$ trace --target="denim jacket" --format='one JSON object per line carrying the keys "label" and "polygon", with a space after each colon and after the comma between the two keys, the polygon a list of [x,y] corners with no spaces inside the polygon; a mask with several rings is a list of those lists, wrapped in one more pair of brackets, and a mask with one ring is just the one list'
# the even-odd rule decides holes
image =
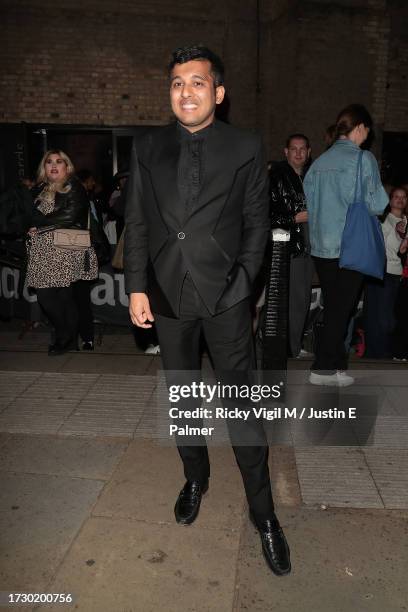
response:
{"label": "denim jacket", "polygon": [[[354,198],[358,157],[360,150],[359,146],[348,139],[339,139],[312,164],[304,180],[304,191],[306,196],[307,204],[311,250],[312,255],[323,258],[338,258],[340,254],[340,245],[348,208]],[[362,197],[372,214],[377,215],[381,214],[388,203],[389,198],[382,185],[376,159],[369,151],[364,151],[362,162],[362,172],[363,192]]]}

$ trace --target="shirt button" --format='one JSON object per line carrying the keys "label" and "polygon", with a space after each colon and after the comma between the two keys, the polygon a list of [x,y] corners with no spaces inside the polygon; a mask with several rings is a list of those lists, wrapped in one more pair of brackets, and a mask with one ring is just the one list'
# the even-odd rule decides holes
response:
{"label": "shirt button", "polygon": [[185,233],[183,232],[179,232],[177,235],[178,239],[183,240],[185,237]]}

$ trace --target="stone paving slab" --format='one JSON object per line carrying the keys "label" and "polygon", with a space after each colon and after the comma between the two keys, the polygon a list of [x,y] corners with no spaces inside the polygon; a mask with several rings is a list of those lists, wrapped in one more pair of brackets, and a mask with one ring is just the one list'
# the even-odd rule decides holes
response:
{"label": "stone paving slab", "polygon": [[156,385],[156,376],[137,376],[125,375],[105,374],[100,376],[97,382],[92,389],[92,396],[98,398],[106,398],[113,399],[119,395],[121,400],[138,402],[151,396]]}
{"label": "stone paving slab", "polygon": [[0,433],[0,449],[6,444],[10,437],[10,434],[4,433]]}
{"label": "stone paving slab", "polygon": [[[151,394],[155,384],[155,377],[129,376],[121,376],[104,374],[99,377],[95,375],[85,374],[84,378],[94,381],[88,392],[60,424],[58,432],[65,435],[79,435],[120,436],[131,437],[139,421],[146,404],[147,399]],[[61,376],[69,381],[73,375],[64,372]]]}
{"label": "stone paving slab", "polygon": [[303,502],[308,505],[318,505],[322,504],[337,507],[372,508],[384,508],[383,503],[366,462],[365,457],[360,449],[339,447],[327,447],[323,448],[296,448],[295,450],[299,481]]}
{"label": "stone paving slab", "polygon": [[158,407],[155,400],[154,395],[146,401],[146,405],[140,419],[134,432],[134,438],[150,438],[160,440],[164,446],[170,446],[171,442],[164,428],[165,427],[162,416],[164,408]]}
{"label": "stone paving slab", "polygon": [[292,572],[289,576],[275,577],[267,568],[260,553],[260,540],[252,525],[247,523],[242,535],[237,577],[237,594],[233,612],[348,612],[402,612],[407,609],[408,593],[406,570],[408,532],[406,513],[369,510],[322,510],[298,509],[294,512],[287,508],[280,508],[278,514],[291,548]]}
{"label": "stone paving slab", "polygon": [[90,373],[93,372],[100,374],[104,372],[108,372],[112,374],[118,374],[141,375],[147,373],[150,364],[153,358],[143,354],[131,354],[127,355],[121,354],[117,354],[113,355],[109,353],[104,354],[96,352],[90,353],[80,352],[78,353],[70,353],[68,358],[61,368],[61,371],[67,372],[76,372],[81,371]]}
{"label": "stone paving slab", "polygon": [[16,397],[22,393],[39,377],[39,373],[25,372],[8,372],[0,371],[0,410],[5,407]]}
{"label": "stone paving slab", "polygon": [[408,449],[381,449],[368,447],[363,450],[367,463],[380,494],[386,508],[408,508]]}
{"label": "stone paving slab", "polygon": [[27,436],[15,435],[8,437],[0,447],[0,472],[7,472],[31,474],[39,474],[105,480],[109,479],[127,446],[123,441],[116,441],[100,439],[85,439],[43,436]]}
{"label": "stone paving slab", "polygon": [[45,592],[47,584],[51,579],[82,524],[89,514],[104,484],[102,481],[57,476],[0,473],[0,584],[4,585],[3,590],[14,591]]}
{"label": "stone paving slab", "polygon": [[[380,367],[377,365],[366,371],[357,371],[356,382],[359,385],[366,385],[370,386],[375,385],[386,387],[408,387],[408,364],[396,364],[395,362],[389,361],[386,369],[382,363]],[[348,389],[351,390],[350,386]]]}
{"label": "stone paving slab", "polygon": [[156,384],[156,378],[145,376],[129,376],[105,374],[100,376],[96,383],[78,407],[69,417],[58,432],[65,435],[88,435],[132,437],[135,431]]}
{"label": "stone paving slab", "polygon": [[[239,534],[223,530],[211,531],[196,524],[189,527],[174,525],[161,525],[121,519],[92,518],[85,525],[62,564],[55,579],[48,587],[48,592],[70,592],[76,594],[76,603],[62,609],[89,612],[155,612],[162,609],[166,612],[226,612],[232,610],[235,587],[235,574],[239,543]],[[60,612],[62,606],[45,606],[37,609]]]}
{"label": "stone paving slab", "polygon": [[78,400],[67,400],[69,399],[58,400],[32,399],[28,397],[24,397],[15,399],[0,415],[0,431],[14,433],[56,434],[68,416],[78,404]]}
{"label": "stone paving slab", "polygon": [[360,446],[408,448],[408,418],[404,416],[378,416],[374,423],[370,418],[366,424],[363,419],[358,419],[353,426],[356,432],[358,442]]}
{"label": "stone paving slab", "polygon": [[[394,386],[392,387],[387,387],[385,391],[386,391],[387,397],[398,415],[408,417],[408,400],[407,391],[406,387],[400,386]],[[408,371],[407,374],[408,377]]]}
{"label": "stone paving slab", "polygon": [[34,381],[20,396],[35,399],[58,400],[67,399],[79,401],[89,392],[98,380],[99,375],[73,373],[69,375],[62,373],[53,373],[45,372]]}
{"label": "stone paving slab", "polygon": [[140,420],[144,407],[133,402],[130,404],[123,404],[119,397],[115,402],[111,401],[103,402],[86,398],[81,404],[59,427],[58,433],[62,435],[89,436],[107,436],[131,438],[135,431]]}
{"label": "stone paving slab", "polygon": [[358,385],[357,387],[352,386],[344,389],[344,393],[341,393],[338,408],[348,411],[349,407],[355,407],[358,415],[362,415],[391,416],[398,415],[396,408],[390,398],[389,393],[392,387]]}
{"label": "stone paving slab", "polygon": [[16,351],[0,351],[0,370],[4,371],[8,371],[12,370],[28,372],[32,371],[47,372],[55,372],[60,371],[70,358],[70,352],[57,357],[49,357],[46,351],[42,352]]}
{"label": "stone paving slab", "polygon": [[274,446],[270,446],[269,455],[269,468],[272,486],[273,499],[278,505],[293,506],[297,506],[302,504],[298,478],[295,454],[293,447],[283,446]]}
{"label": "stone paving slab", "polygon": [[[164,447],[150,440],[139,440],[132,441],[93,511],[93,515],[117,518],[128,518],[150,522],[174,524],[174,504],[185,480],[181,463],[176,447]],[[197,524],[216,529],[238,529],[244,506],[244,493],[240,474],[231,448],[215,448],[210,451],[211,470],[210,487],[203,499]]]}

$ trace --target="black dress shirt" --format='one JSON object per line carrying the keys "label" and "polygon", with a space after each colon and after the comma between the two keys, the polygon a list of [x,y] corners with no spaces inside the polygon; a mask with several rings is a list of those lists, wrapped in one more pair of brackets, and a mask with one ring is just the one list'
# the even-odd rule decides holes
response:
{"label": "black dress shirt", "polygon": [[184,203],[186,216],[193,210],[196,205],[203,180],[205,165],[205,145],[209,132],[214,128],[212,124],[196,132],[192,133],[178,123],[178,131],[181,146],[178,167],[178,187],[182,202]]}

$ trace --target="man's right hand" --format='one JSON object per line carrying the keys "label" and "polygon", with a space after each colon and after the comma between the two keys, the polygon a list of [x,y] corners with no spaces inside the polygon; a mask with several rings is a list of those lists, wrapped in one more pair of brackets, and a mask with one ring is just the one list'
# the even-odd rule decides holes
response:
{"label": "man's right hand", "polygon": [[[135,325],[142,328],[152,328],[151,322],[153,322],[154,318],[150,309],[149,299],[145,293],[131,293],[129,296],[129,311],[132,322]],[[150,323],[146,322],[149,321]]]}

